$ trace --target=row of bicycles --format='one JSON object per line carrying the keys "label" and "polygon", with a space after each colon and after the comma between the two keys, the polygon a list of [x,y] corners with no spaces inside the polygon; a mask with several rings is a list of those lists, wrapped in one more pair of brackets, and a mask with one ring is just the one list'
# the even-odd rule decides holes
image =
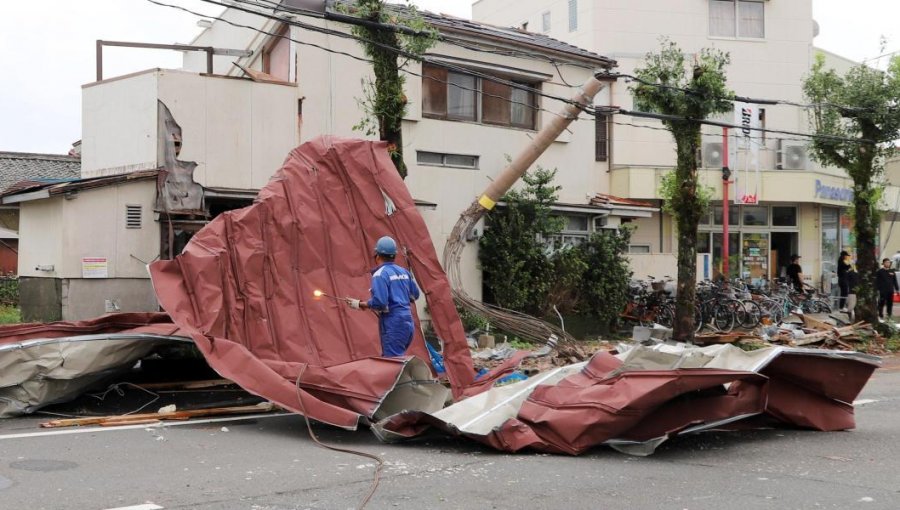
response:
{"label": "row of bicycles", "polygon": [[[763,281],[762,285],[752,286],[741,280],[737,279],[730,281],[705,281],[698,284],[695,311],[695,326],[697,331],[707,328],[728,333],[736,328],[753,329],[762,322],[777,323],[792,313],[831,313],[831,305],[813,288],[809,287],[798,293],[794,288],[781,280]],[[634,280],[630,287],[630,297],[621,318],[647,326],[655,323],[671,328],[675,321],[675,299],[673,295],[671,278],[656,279],[651,276],[647,280]]]}

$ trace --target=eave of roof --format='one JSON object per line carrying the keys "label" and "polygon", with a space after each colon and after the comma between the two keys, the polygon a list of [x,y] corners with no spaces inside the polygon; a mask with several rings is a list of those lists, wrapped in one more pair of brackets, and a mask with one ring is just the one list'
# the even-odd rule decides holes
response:
{"label": "eave of roof", "polygon": [[66,193],[98,188],[124,183],[157,178],[159,171],[155,169],[122,174],[82,179],[53,183],[42,183],[35,186],[16,190],[10,193],[1,194],[3,204],[11,204],[48,198]]}

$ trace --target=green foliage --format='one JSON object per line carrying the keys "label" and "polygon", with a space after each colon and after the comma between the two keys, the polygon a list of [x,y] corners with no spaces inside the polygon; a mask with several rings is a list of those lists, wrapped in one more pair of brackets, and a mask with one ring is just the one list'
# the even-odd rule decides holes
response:
{"label": "green foliage", "polygon": [[876,297],[872,280],[878,265],[875,254],[877,247],[875,243],[880,221],[880,211],[883,194],[883,163],[894,151],[894,143],[900,136],[900,56],[894,57],[885,72],[862,64],[855,66],[842,76],[832,69],[826,69],[824,55],[818,53],[810,74],[804,82],[805,95],[814,106],[809,113],[816,136],[811,143],[812,156],[819,163],[844,169],[853,182],[854,197],[852,207],[857,253],[857,263],[861,284],[857,292],[859,300],[857,308],[860,319],[875,323],[876,317]]}
{"label": "green foliage", "polygon": [[464,329],[467,333],[474,330],[488,331],[490,327],[490,324],[487,318],[472,312],[464,308],[457,308],[458,313]]}
{"label": "green foliage", "polygon": [[19,308],[12,306],[2,305],[0,308],[0,324],[16,324],[21,323],[21,313]]}
{"label": "green foliage", "polygon": [[13,276],[0,276],[0,306],[13,307],[17,307],[19,303],[19,281],[17,277]]}
{"label": "green foliage", "polygon": [[608,329],[615,321],[625,302],[631,272],[625,255],[630,237],[630,230],[597,232],[579,246],[562,246],[557,237],[564,227],[564,219],[553,214],[550,207],[556,200],[559,187],[551,185],[555,172],[539,169],[523,178],[526,184],[523,190],[509,192],[503,199],[507,206],[492,212],[489,217],[489,225],[480,241],[480,256],[486,294],[490,300],[502,307],[556,320],[554,306],[563,314],[589,313],[602,329]]}
{"label": "green foliage", "polygon": [[704,203],[704,190],[698,185],[697,158],[701,141],[701,121],[715,114],[731,111],[734,94],[727,88],[725,68],[730,62],[729,54],[713,49],[704,49],[694,57],[689,69],[686,55],[676,44],[663,38],[659,52],[647,54],[643,65],[635,70],[636,82],[631,88],[636,109],[677,117],[663,121],[664,126],[671,132],[676,143],[676,169],[664,184],[663,192],[667,194],[666,208],[674,213],[678,232],[678,291],[674,337],[678,341],[692,341],[694,330],[694,304],[696,292],[696,245],[698,224],[709,202]]}
{"label": "green foliage", "polygon": [[632,232],[631,228],[622,228],[617,231],[612,230],[594,233],[584,245],[578,247],[585,265],[585,270],[580,279],[579,289],[581,294],[583,311],[597,318],[601,325],[611,327],[618,321],[619,312],[624,309],[628,296],[628,288],[632,273],[626,255]]}
{"label": "green foliage", "polygon": [[[678,211],[674,206],[674,200],[680,190],[680,186],[676,177],[676,172],[667,172],[661,176],[658,192],[663,201],[662,208],[665,213],[674,216],[678,216]],[[713,200],[714,188],[707,186],[698,186],[697,193],[697,197],[701,211],[701,215],[706,215]]]}
{"label": "green foliage", "polygon": [[407,173],[402,152],[402,120],[407,110],[407,98],[404,91],[405,77],[399,72],[408,65],[410,59],[417,59],[436,43],[437,31],[427,25],[412,5],[387,7],[382,0],[357,0],[355,7],[338,3],[345,11],[366,20],[386,25],[394,25],[414,31],[418,35],[406,35],[398,31],[379,27],[355,25],[351,32],[360,39],[366,56],[372,60],[375,79],[365,78],[362,85],[363,97],[356,100],[364,114],[354,129],[369,135],[378,134],[380,140],[390,142],[389,150],[393,161],[401,176],[405,178]]}
{"label": "green foliage", "polygon": [[502,199],[508,206],[490,213],[489,227],[480,240],[480,257],[486,288],[495,303],[504,308],[523,311],[533,315],[541,315],[544,300],[554,280],[548,247],[542,240],[551,238],[562,230],[565,220],[552,214],[550,206],[556,199],[559,187],[550,185],[556,172],[539,168],[533,173],[527,173],[522,177],[526,185],[522,191],[511,190]]}

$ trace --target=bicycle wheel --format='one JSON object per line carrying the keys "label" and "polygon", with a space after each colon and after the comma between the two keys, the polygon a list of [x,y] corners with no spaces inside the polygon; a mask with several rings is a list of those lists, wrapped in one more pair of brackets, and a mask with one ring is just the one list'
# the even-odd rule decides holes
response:
{"label": "bicycle wheel", "polygon": [[694,313],[695,333],[699,333],[705,325],[704,320],[703,314],[701,309],[702,305],[698,304],[695,304]]}
{"label": "bicycle wheel", "polygon": [[749,329],[755,328],[760,322],[763,313],[761,307],[756,301],[750,300],[742,300],[743,311],[740,323],[741,327]]}
{"label": "bicycle wheel", "polygon": [[713,310],[713,323],[719,330],[726,333],[733,330],[735,323],[735,302],[737,306],[742,308],[739,301],[733,300],[727,300],[724,302],[718,303]]}
{"label": "bicycle wheel", "polygon": [[820,299],[812,299],[808,301],[809,313],[831,313],[832,311],[831,307],[827,301]]}
{"label": "bicycle wheel", "polygon": [[777,323],[784,317],[783,306],[779,301],[771,299],[764,299],[758,303],[762,312],[762,315],[770,317],[772,323]]}
{"label": "bicycle wheel", "polygon": [[668,328],[672,328],[674,324],[674,310],[672,306],[665,304],[663,304],[658,306],[655,312],[654,319],[653,321],[658,324]]}

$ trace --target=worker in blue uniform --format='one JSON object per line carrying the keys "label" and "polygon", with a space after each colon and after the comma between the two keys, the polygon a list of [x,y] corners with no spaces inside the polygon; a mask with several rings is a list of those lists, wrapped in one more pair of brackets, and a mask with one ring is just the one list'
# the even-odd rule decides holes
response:
{"label": "worker in blue uniform", "polygon": [[379,316],[379,326],[382,349],[382,356],[391,357],[404,355],[412,341],[414,328],[414,323],[410,307],[412,302],[419,298],[420,292],[411,274],[405,269],[394,263],[397,252],[397,244],[391,237],[385,236],[377,241],[374,254],[376,266],[372,271],[371,298],[367,301],[351,298],[345,299],[352,309],[371,309]]}

